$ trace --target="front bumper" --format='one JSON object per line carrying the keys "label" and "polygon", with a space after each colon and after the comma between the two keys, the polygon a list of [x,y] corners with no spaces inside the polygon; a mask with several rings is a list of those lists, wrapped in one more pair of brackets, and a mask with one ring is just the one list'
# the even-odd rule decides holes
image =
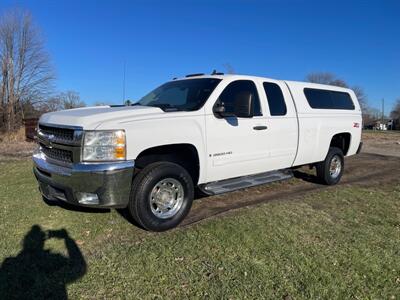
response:
{"label": "front bumper", "polygon": [[82,206],[105,208],[123,208],[128,205],[134,169],[134,161],[113,162],[101,163],[75,163],[70,167],[60,166],[49,162],[43,154],[39,152],[33,155],[33,160],[34,164],[33,171],[38,181],[40,190],[43,196],[49,200],[58,200],[65,201],[71,204]]}

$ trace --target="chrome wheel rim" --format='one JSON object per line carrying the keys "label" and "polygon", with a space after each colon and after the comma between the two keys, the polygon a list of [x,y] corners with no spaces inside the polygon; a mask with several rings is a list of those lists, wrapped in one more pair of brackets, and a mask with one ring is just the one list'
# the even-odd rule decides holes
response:
{"label": "chrome wheel rim", "polygon": [[182,206],[184,198],[184,189],[182,184],[178,180],[171,178],[167,178],[159,181],[153,188],[150,194],[149,198],[151,210],[154,215],[159,218],[164,219],[170,218],[177,214]]}
{"label": "chrome wheel rim", "polygon": [[342,165],[341,158],[337,155],[336,155],[332,157],[330,164],[330,169],[329,167],[330,172],[330,176],[335,179],[336,178],[340,175],[342,167]]}

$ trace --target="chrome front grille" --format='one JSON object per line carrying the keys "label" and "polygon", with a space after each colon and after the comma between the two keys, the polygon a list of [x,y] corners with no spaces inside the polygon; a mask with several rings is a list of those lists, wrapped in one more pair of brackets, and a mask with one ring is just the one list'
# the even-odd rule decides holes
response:
{"label": "chrome front grille", "polygon": [[54,127],[47,126],[45,125],[39,124],[39,129],[38,134],[48,138],[55,142],[57,142],[56,141],[61,143],[63,142],[70,143],[74,142],[74,134],[75,130],[70,128]]}
{"label": "chrome front grille", "polygon": [[57,164],[68,165],[80,161],[80,157],[82,137],[83,130],[79,127],[66,126],[43,124],[39,124],[38,129],[37,138],[38,144],[39,142],[41,152],[50,160]]}
{"label": "chrome front grille", "polygon": [[40,144],[41,150],[48,158],[66,163],[73,163],[73,152],[71,151],[54,148],[49,148],[46,146],[42,144]]}

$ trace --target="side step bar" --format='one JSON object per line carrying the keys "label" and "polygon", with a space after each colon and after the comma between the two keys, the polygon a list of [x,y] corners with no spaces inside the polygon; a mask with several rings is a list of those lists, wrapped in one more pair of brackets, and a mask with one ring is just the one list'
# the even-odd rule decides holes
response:
{"label": "side step bar", "polygon": [[246,176],[230,179],[208,183],[200,186],[200,188],[205,194],[210,195],[215,195],[233,191],[241,189],[255,186],[273,182],[278,181],[289,179],[293,177],[293,172],[289,169],[285,169],[283,170],[273,171]]}

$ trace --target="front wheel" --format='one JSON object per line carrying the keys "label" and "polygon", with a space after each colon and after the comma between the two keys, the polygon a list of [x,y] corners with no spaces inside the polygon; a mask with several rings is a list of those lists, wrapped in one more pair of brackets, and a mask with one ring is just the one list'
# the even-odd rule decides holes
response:
{"label": "front wheel", "polygon": [[340,180],[343,174],[344,170],[344,157],[343,153],[341,149],[335,147],[331,147],[324,161],[320,162],[316,165],[317,176],[321,182],[327,185],[333,185],[337,184]]}
{"label": "front wheel", "polygon": [[185,217],[188,213],[191,207],[194,195],[194,189],[191,177],[187,171],[180,165],[168,162],[158,162],[146,166],[134,179],[128,210],[129,214],[143,227],[148,230],[155,231],[164,231],[177,226]]}

